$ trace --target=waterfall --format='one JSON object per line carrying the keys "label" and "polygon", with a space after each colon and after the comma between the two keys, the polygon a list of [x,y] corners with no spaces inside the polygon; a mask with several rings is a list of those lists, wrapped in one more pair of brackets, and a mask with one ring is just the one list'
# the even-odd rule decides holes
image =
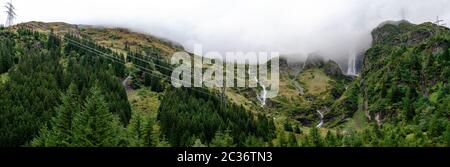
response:
{"label": "waterfall", "polygon": [[[262,90],[261,95],[257,95],[257,99],[260,101],[261,105],[261,107],[264,107],[266,104],[267,93],[266,88],[261,82],[260,84],[263,89],[263,92]],[[255,77],[256,82],[259,83],[259,79],[258,81],[257,77]]]}
{"label": "waterfall", "polygon": [[319,112],[320,118],[320,123],[315,127],[317,128],[321,128],[321,127],[323,124],[323,116],[324,118],[322,111],[321,113],[318,109],[317,112],[318,114]]}
{"label": "waterfall", "polygon": [[[257,77],[256,77],[253,79],[257,82],[255,83],[259,83],[259,84],[262,88],[263,89],[261,93],[258,95],[257,96],[258,101],[261,103],[261,107],[264,107],[266,104],[267,95],[267,91],[265,85],[264,85],[261,83],[259,81]],[[251,76],[250,72],[251,71],[247,72],[249,76]]]}
{"label": "waterfall", "polygon": [[348,64],[347,75],[355,76],[357,75],[356,72],[356,54],[353,50],[352,53],[351,51],[349,55]]}

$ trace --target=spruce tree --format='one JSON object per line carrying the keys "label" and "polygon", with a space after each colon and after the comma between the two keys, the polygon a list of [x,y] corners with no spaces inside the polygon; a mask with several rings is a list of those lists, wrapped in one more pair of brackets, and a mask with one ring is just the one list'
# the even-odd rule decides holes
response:
{"label": "spruce tree", "polygon": [[195,141],[192,147],[206,147],[206,145],[202,143],[200,139],[195,139]]}
{"label": "spruce tree", "polygon": [[331,147],[336,147],[336,140],[334,136],[331,132],[332,131],[328,131],[325,137],[326,146]]}
{"label": "spruce tree", "polygon": [[235,145],[233,141],[233,138],[230,136],[229,131],[226,131],[225,133],[218,131],[217,131],[214,138],[213,139],[210,144],[211,147],[234,147]]}
{"label": "spruce tree", "polygon": [[309,136],[310,135],[311,144],[313,144],[313,146],[318,147],[322,147],[323,145],[322,137],[321,136],[317,128],[316,127],[312,127],[310,130]]}
{"label": "spruce tree", "polygon": [[120,132],[121,132],[120,128],[122,128],[119,121],[118,117],[109,112],[108,106],[103,96],[100,91],[100,89],[96,86],[91,89],[90,94],[85,103],[83,112],[77,113],[75,116],[73,124],[74,139],[74,143],[76,146],[91,147],[102,147],[115,146],[119,145]]}
{"label": "spruce tree", "polygon": [[284,124],[284,130],[288,132],[293,132],[293,129],[290,123],[286,121]]}
{"label": "spruce tree", "polygon": [[73,119],[74,115],[80,112],[81,112],[81,104],[79,101],[78,93],[77,88],[74,84],[71,84],[66,94],[61,97],[62,101],[62,103],[60,106],[56,108],[57,116],[51,121],[53,121],[54,129],[60,135],[61,139],[65,142],[70,143],[70,138],[72,135],[72,128]]}
{"label": "spruce tree", "polygon": [[73,138],[72,133],[72,127],[73,119],[74,115],[81,111],[80,104],[78,100],[77,92],[75,84],[71,84],[66,94],[62,94],[61,98],[62,104],[55,109],[57,115],[51,119],[50,126],[49,130],[45,125],[40,131],[39,136],[35,138],[32,142],[32,146],[70,146]]}
{"label": "spruce tree", "polygon": [[284,131],[280,131],[280,133],[278,135],[278,146],[281,147],[287,147],[287,142],[286,138],[285,134],[286,135]]}
{"label": "spruce tree", "polygon": [[289,133],[288,143],[288,147],[298,147],[298,143],[295,135],[293,134],[295,133]]}
{"label": "spruce tree", "polygon": [[443,135],[445,142],[446,146],[449,147],[450,147],[450,122],[446,123],[448,124],[446,128],[446,131],[444,133],[444,137]]}
{"label": "spruce tree", "polygon": [[127,128],[128,132],[128,137],[130,141],[130,145],[133,146],[151,146],[151,135],[153,127],[153,123],[149,120],[142,114],[136,111],[133,115]]}
{"label": "spruce tree", "polygon": [[295,125],[294,129],[294,133],[299,134],[303,133],[301,131],[301,130],[298,125]]}

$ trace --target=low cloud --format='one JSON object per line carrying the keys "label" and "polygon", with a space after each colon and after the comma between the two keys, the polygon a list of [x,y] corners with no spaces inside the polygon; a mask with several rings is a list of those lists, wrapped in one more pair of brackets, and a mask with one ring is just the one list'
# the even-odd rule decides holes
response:
{"label": "low cloud", "polygon": [[[450,0],[332,0],[213,0],[150,0],[146,1],[136,0],[119,1],[99,0],[66,0],[62,1],[46,0],[33,1],[27,0],[14,0],[17,10],[18,22],[33,21],[62,21],[77,24],[89,24],[125,27],[137,31],[151,34],[169,39],[180,43],[191,52],[195,44],[202,44],[205,51],[216,51],[224,53],[230,51],[273,51],[296,56],[306,55],[312,52],[317,52],[328,58],[336,59],[347,58],[349,51],[362,52],[370,46],[371,40],[370,31],[383,21],[406,19],[414,23],[431,22],[435,21],[438,16],[450,24]],[[6,18],[2,15],[2,19]]]}

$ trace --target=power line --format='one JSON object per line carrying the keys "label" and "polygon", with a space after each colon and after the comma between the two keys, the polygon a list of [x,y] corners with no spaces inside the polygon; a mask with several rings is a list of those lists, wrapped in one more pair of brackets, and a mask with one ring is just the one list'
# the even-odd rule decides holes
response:
{"label": "power line", "polygon": [[[80,48],[88,51],[94,54],[99,55],[103,57],[109,58],[110,60],[115,61],[122,64],[122,65],[126,65],[124,61],[117,60],[117,58],[111,55],[109,55],[105,53],[98,50],[96,50],[79,43],[74,43],[73,40],[68,40],[68,42],[79,47]],[[169,78],[163,78],[154,74],[153,75],[154,70],[151,70],[147,68],[137,64],[132,64],[140,69],[144,71],[143,72],[152,76],[157,77],[163,79],[167,79],[172,77],[162,74],[161,75]],[[202,92],[199,93],[204,93],[210,95],[212,94],[208,93],[202,91]],[[181,81],[182,82],[187,83],[189,83],[182,80]],[[69,38],[64,38],[65,40]]]}
{"label": "power line", "polygon": [[[173,70],[168,67],[161,65],[156,64],[151,62],[148,61],[150,60],[147,60],[134,56],[130,54],[127,54],[127,57],[130,57],[141,61],[145,63],[151,63],[156,66],[164,69],[167,70],[172,71],[170,70]],[[158,59],[150,56],[145,56],[147,57],[157,61],[159,61]],[[103,54],[106,54],[104,53],[103,53],[94,48],[90,48],[93,49],[95,51],[99,52]],[[74,42],[78,43],[79,42],[73,41]],[[91,47],[87,46],[85,46],[89,48]],[[82,34],[82,32],[79,33]],[[86,35],[85,33],[84,35]]]}
{"label": "power line", "polygon": [[[100,56],[108,58],[114,61],[120,61],[118,62],[124,64],[126,63],[122,60],[114,56],[108,54],[96,49],[76,41],[69,38],[63,38],[66,40],[70,43],[76,45],[82,49],[86,50],[92,53],[100,55]],[[219,90],[221,95],[220,96],[206,92],[191,88],[192,87],[185,87],[194,91],[205,94],[206,95],[211,95],[221,99],[223,106],[226,107],[226,99],[227,101],[226,92],[226,81],[224,78],[222,89]],[[160,76],[156,76],[151,72],[155,72],[154,71],[147,68],[134,63],[132,64],[140,69],[144,71],[143,72],[152,76],[157,77],[163,79],[170,79],[173,77],[165,75],[161,73],[164,77],[168,77],[167,78],[163,78]],[[137,59],[145,63],[152,63],[147,60],[137,57],[136,57],[129,54],[127,56]],[[173,70],[169,68],[164,66],[153,63],[156,66],[170,71]],[[179,80],[183,83],[192,85],[194,83],[190,83],[183,80]],[[198,79],[203,79],[200,77],[196,77],[196,75],[192,76],[193,80]],[[243,80],[240,78],[234,78],[238,81],[243,81],[245,82],[245,79]],[[154,60],[158,59],[150,56],[146,56],[150,58]],[[29,25],[35,28],[40,28],[33,25]],[[53,34],[48,34],[51,35],[56,36]],[[82,34],[82,32],[79,33]]]}
{"label": "power line", "polygon": [[[145,63],[151,63],[156,66],[164,69],[167,70],[172,71],[170,70],[173,70],[168,67],[156,64],[152,62],[149,62],[149,60],[147,60],[134,56],[131,54],[127,54],[127,57],[130,57],[136,59]],[[155,57],[149,56],[147,54],[146,58],[149,58],[156,61],[161,61]],[[84,33],[80,31],[76,32],[80,34],[80,35],[89,36],[89,34]],[[246,80],[244,79],[242,79],[238,77],[233,79],[236,79],[238,81],[243,81],[245,84]],[[196,74],[194,74],[193,78],[195,79],[199,79],[199,77],[196,78]],[[226,83],[227,82],[224,82],[223,87],[225,87]],[[201,76],[200,79],[202,79]]]}
{"label": "power line", "polygon": [[[168,67],[161,65],[156,64],[147,60],[134,56],[131,54],[127,54],[127,57],[130,57],[136,59],[145,63],[152,63],[152,65],[153,65],[160,68],[171,71],[171,70],[173,70]],[[156,61],[161,61],[155,57],[149,56],[147,54],[146,58],[149,58]],[[192,77],[193,77],[194,81],[197,79],[202,79],[201,76],[197,76],[195,73]],[[245,84],[246,80],[244,79],[242,79],[238,77],[237,78],[233,78],[237,81],[243,81]],[[87,34],[79,31],[80,37],[81,35],[90,36]],[[221,87],[225,87],[226,86],[226,82],[223,82],[223,86]],[[98,50],[95,49],[93,50],[98,52]],[[223,94],[222,94],[222,96],[227,96]],[[85,47],[90,47],[88,46],[87,46]],[[103,53],[101,54],[106,54],[104,53]],[[222,90],[225,91],[225,89]],[[224,93],[223,91],[222,93]]]}
{"label": "power line", "polygon": [[[103,57],[108,58],[113,61],[115,61],[124,65],[125,65],[125,62],[124,61],[119,59],[116,57],[103,52],[96,49],[80,43],[66,37],[65,40],[68,39],[67,42],[74,45],[78,46],[80,48],[92,53]],[[154,70],[151,70],[145,67],[141,66],[137,64],[132,64],[140,69],[145,73],[150,75],[156,77],[163,79],[168,79],[173,77],[165,75],[164,74],[158,75],[153,74]],[[189,87],[185,87],[187,88],[200,93],[204,93],[203,94],[217,97],[217,95],[207,92],[196,89]],[[48,34],[55,37],[59,37],[54,34],[50,34],[52,33]],[[190,83],[182,80],[181,80],[180,81],[184,83]],[[37,28],[39,27],[33,26],[31,26]],[[167,77],[168,78],[163,78],[163,77]]]}
{"label": "power line", "polygon": [[[76,41],[69,38],[63,38],[66,40],[70,43],[90,52],[110,59],[114,61],[120,61],[118,62],[125,65],[125,61],[96,49],[88,46]],[[224,108],[226,108],[227,104],[226,103],[227,99],[226,94],[226,81],[224,78],[223,83],[223,85],[221,90],[219,90],[221,94],[220,96],[216,94],[211,94],[213,93],[198,90],[191,87],[184,87],[192,90],[206,95],[213,96],[214,96],[220,99]],[[157,75],[153,74],[154,70],[151,70],[147,68],[134,63],[132,64],[140,69],[146,74],[163,79],[171,79],[173,77],[165,75],[161,73],[162,77]],[[151,63],[147,60],[145,60],[141,58],[130,55],[126,55],[128,56],[139,60],[144,62],[145,63]],[[153,63],[153,65],[166,69],[170,71],[173,69],[170,69],[170,68],[156,64]],[[188,84],[193,84],[183,80],[179,80],[183,83]],[[240,78],[234,78],[238,81],[243,81],[245,82],[245,79],[243,80]],[[195,78],[193,79],[198,79],[200,78],[195,75],[191,77]],[[150,56],[146,56],[154,60],[158,60],[155,58]],[[163,76],[166,77],[168,78],[163,78],[162,75]],[[36,28],[35,26],[31,25],[31,26]],[[53,34],[48,34],[51,35],[56,36]]]}
{"label": "power line", "polygon": [[[99,55],[103,57],[105,57],[122,64],[125,65],[125,63],[114,58],[116,58],[116,57],[109,55],[98,50],[97,50],[86,48],[86,45],[81,44],[72,42],[69,40],[68,42],[79,47],[80,48],[88,51],[94,54]],[[154,70],[151,70],[145,67],[141,66],[137,64],[132,64],[142,70],[145,74],[149,74],[149,75],[163,79],[167,79],[171,78],[171,76],[163,75],[165,74],[157,75],[153,74]],[[202,93],[207,95],[216,96],[216,95],[206,92],[191,88],[188,89]],[[182,80],[181,80],[180,81],[184,83],[190,83]],[[96,53],[93,51],[99,52],[101,53]],[[66,37],[65,39],[67,39]]]}

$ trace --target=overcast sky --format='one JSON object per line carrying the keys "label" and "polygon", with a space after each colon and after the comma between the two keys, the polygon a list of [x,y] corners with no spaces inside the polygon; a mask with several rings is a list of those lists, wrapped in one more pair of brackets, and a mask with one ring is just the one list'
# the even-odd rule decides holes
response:
{"label": "overcast sky", "polygon": [[[222,52],[231,51],[276,51],[287,54],[306,54],[312,52],[319,52],[328,57],[341,57],[353,50],[360,51],[370,46],[370,31],[382,21],[406,19],[414,23],[419,23],[429,21],[435,21],[437,15],[450,25],[450,0],[128,0],[124,1],[120,0],[13,0],[18,16],[16,22],[35,21],[53,22],[60,21],[76,24],[83,24],[117,26],[129,28],[135,31],[147,33],[177,41],[188,49],[192,49],[194,43],[202,44],[205,50]],[[0,19],[5,20],[5,13],[1,13]],[[0,2],[5,3],[10,0],[0,0]]]}

